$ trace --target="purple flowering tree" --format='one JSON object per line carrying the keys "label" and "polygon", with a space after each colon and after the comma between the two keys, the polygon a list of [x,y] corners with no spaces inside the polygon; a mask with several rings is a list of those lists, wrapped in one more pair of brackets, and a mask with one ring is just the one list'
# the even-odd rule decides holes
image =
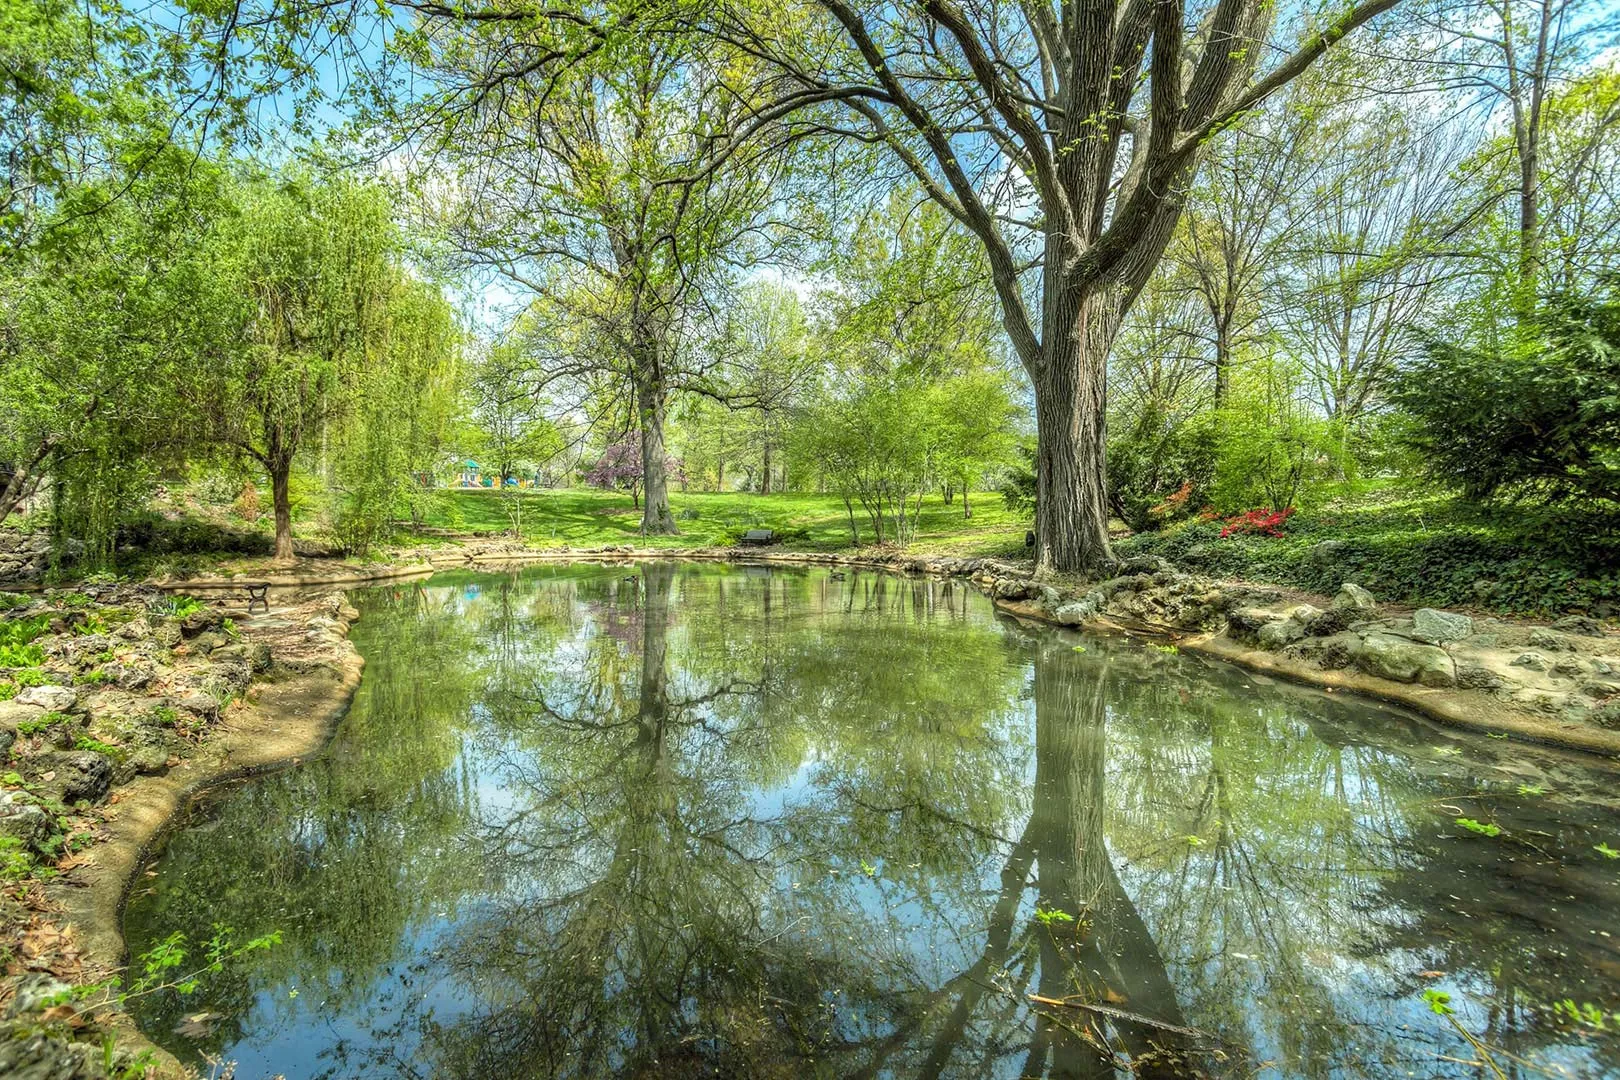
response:
{"label": "purple flowering tree", "polygon": [[[639,498],[644,476],[641,440],[638,432],[630,432],[608,446],[596,463],[585,474],[586,481],[594,486],[611,489],[630,490],[634,507],[640,508]],[[665,454],[664,469],[667,476],[679,482],[685,480],[681,463],[673,457]]]}

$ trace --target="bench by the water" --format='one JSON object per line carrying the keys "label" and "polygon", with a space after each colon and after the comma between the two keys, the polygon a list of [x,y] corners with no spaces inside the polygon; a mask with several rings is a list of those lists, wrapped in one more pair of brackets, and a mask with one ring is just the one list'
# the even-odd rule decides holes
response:
{"label": "bench by the water", "polygon": [[253,611],[256,606],[261,606],[265,612],[269,611],[267,595],[269,583],[249,583],[244,586],[249,596],[248,611]]}
{"label": "bench by the water", "polygon": [[740,539],[740,544],[753,545],[767,545],[774,542],[774,531],[769,529],[753,529],[747,531]]}

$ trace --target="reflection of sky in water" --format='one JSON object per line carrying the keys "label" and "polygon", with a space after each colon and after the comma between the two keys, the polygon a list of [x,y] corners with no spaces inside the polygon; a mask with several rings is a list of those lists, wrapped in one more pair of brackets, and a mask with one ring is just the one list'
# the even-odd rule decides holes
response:
{"label": "reflection of sky in water", "polygon": [[[481,1058],[537,1005],[561,1015],[580,1005],[545,956],[568,956],[594,905],[623,905],[603,928],[593,990],[606,1002],[652,995],[677,1039],[662,1049],[728,1065],[769,1059],[777,1072],[920,1074],[945,1036],[944,1075],[1015,1077],[1028,1067],[1055,1075],[1087,1061],[1081,1041],[1041,1036],[1023,995],[1056,992],[1216,1033],[1233,1053],[1202,1067],[1275,1076],[1462,1076],[1474,1052],[1421,999],[1423,989],[1448,991],[1463,1025],[1568,1076],[1620,1075],[1615,1041],[1557,1027],[1543,1006],[1568,995],[1620,1011],[1620,961],[1596,936],[1620,904],[1618,877],[1589,858],[1592,844],[1615,832],[1612,775],[1570,756],[1456,736],[1388,710],[1259,680],[1195,658],[1161,656],[1133,642],[1023,629],[996,619],[977,593],[861,574],[837,583],[818,572],[731,573],[712,565],[629,576],[625,568],[543,568],[517,576],[455,575],[362,600],[366,685],[325,758],[236,790],[200,826],[177,835],[150,892],[132,899],[128,928],[136,952],[177,928],[204,940],[211,923],[285,932],[285,946],[244,962],[198,998],[143,1006],[146,1029],[182,1054],[192,1045],[168,1032],[180,1016],[205,1009],[227,1014],[208,1047],[240,1062],[238,1076],[549,1074],[541,1058]],[[664,947],[760,963],[772,1022],[748,1027],[750,973],[650,969]],[[639,1066],[649,1034],[629,1025],[593,1065],[565,1062],[583,1075]],[[1531,847],[1455,835],[1456,803],[1539,841]],[[1570,926],[1529,926],[1502,897],[1539,882],[1531,903],[1567,905]],[[1004,869],[1021,854],[1031,862],[1008,896],[1006,947],[993,945]],[[1101,822],[1111,875],[1081,866],[1093,822]],[[736,940],[704,940],[694,923],[662,927],[662,915],[713,920]],[[1509,798],[1526,772],[1549,779],[1544,800]],[[664,677],[649,683],[640,661],[650,641],[666,654]],[[740,1034],[783,1044],[762,1057],[735,1057]],[[641,696],[650,685],[676,706],[653,725]],[[622,872],[623,894],[573,900]],[[1038,905],[1081,916],[1043,928]],[[1158,979],[1175,991],[1169,1003],[1137,991]],[[1130,1041],[1101,1014],[1096,1037]]]}

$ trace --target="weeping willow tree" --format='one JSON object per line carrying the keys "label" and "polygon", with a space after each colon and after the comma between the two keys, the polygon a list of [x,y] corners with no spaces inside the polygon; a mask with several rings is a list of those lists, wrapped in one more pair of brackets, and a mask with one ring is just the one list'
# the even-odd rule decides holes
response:
{"label": "weeping willow tree", "polygon": [[347,550],[363,554],[403,513],[419,519],[427,489],[421,478],[453,436],[461,405],[461,334],[452,309],[435,285],[397,271],[387,302],[387,315],[376,350],[380,362],[369,365],[357,383],[355,400],[337,436],[325,481],[335,497],[333,532]]}
{"label": "weeping willow tree", "polygon": [[438,290],[411,275],[387,190],[376,184],[295,176],[240,184],[235,214],[216,231],[211,256],[225,314],[214,329],[213,361],[198,373],[197,397],[205,440],[263,469],[270,481],[275,524],[274,554],[279,562],[292,559],[291,480],[294,463],[317,447],[338,448],[337,463],[325,462],[340,491],[340,531],[363,547],[377,534],[424,452],[445,425],[458,347],[454,321]]}

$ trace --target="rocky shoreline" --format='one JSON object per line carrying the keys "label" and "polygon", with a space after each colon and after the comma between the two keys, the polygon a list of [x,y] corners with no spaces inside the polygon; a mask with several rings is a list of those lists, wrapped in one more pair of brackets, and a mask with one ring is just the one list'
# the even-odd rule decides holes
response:
{"label": "rocky shoreline", "polygon": [[163,1074],[182,1074],[177,1062],[146,1041],[117,1010],[71,989],[101,984],[123,967],[126,950],[120,923],[124,898],[144,859],[195,793],[219,781],[272,768],[319,749],[347,707],[364,665],[347,637],[355,613],[340,591],[304,597],[257,617],[240,608],[178,599],[148,586],[115,585],[7,599],[4,623],[38,633],[17,658],[39,662],[0,669],[0,744],[7,762],[0,793],[0,844],[5,850],[0,920],[6,959],[0,982],[0,1075],[68,1080],[110,1075],[100,1035],[115,1031],[114,1074],[146,1062]]}

